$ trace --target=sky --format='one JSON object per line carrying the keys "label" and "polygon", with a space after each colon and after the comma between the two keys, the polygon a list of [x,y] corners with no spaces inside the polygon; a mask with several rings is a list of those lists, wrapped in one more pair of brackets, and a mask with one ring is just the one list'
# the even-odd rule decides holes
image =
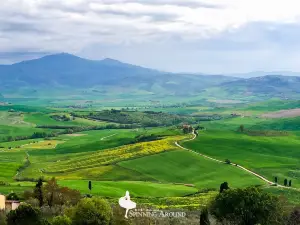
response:
{"label": "sky", "polygon": [[128,63],[171,72],[214,73],[234,73],[256,71],[291,71],[300,72],[300,0],[294,0],[62,0],[0,0],[0,64],[9,64],[54,53],[65,52],[91,59],[113,58]]}

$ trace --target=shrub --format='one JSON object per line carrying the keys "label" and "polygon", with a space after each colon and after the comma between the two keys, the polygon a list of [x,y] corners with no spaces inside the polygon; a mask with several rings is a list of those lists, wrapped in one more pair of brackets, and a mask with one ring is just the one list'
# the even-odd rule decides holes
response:
{"label": "shrub", "polygon": [[72,223],[71,219],[68,217],[64,215],[65,216],[60,216],[54,217],[52,222],[51,225],[71,225]]}
{"label": "shrub", "polygon": [[107,201],[99,198],[85,198],[87,199],[82,199],[73,209],[73,210],[68,212],[71,214],[71,218],[73,222],[73,225],[83,225],[81,224],[90,225],[107,225],[110,223],[112,215],[112,210],[110,206]]}
{"label": "shrub", "polygon": [[221,194],[224,190],[228,190],[229,188],[229,186],[227,182],[225,182],[221,184],[220,187],[220,192]]}
{"label": "shrub", "polygon": [[14,210],[10,211],[7,216],[7,225],[42,225],[42,219],[40,210],[36,208],[34,208],[30,205],[22,203],[16,210]]}
{"label": "shrub", "polygon": [[19,200],[19,198],[16,193],[12,192],[6,196],[6,199],[9,200]]}
{"label": "shrub", "polygon": [[230,224],[239,224],[244,225],[253,224],[265,224],[280,225],[284,224],[284,206],[278,197],[274,196],[259,189],[252,187],[251,188],[241,189],[236,189],[228,190],[222,193],[220,193],[212,203],[210,207],[211,214],[221,223],[224,221],[230,222]]}
{"label": "shrub", "polygon": [[0,210],[0,224],[2,225],[6,225],[6,216],[4,211]]}
{"label": "shrub", "polygon": [[231,161],[228,159],[226,159],[225,162],[227,164],[231,164]]}
{"label": "shrub", "polygon": [[26,203],[34,207],[39,207],[39,200],[34,198],[30,198],[26,200],[25,203]]}

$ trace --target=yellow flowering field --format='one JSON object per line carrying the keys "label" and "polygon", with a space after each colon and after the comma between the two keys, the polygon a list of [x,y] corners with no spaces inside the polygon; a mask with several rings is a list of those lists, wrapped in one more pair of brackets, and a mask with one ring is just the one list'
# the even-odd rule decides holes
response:
{"label": "yellow flowering field", "polygon": [[132,159],[155,154],[176,149],[178,148],[173,144],[177,140],[182,140],[185,136],[178,136],[174,137],[170,137],[165,139],[149,142],[144,142],[135,144],[127,145],[116,148],[105,150],[98,151],[94,153],[89,153],[81,154],[72,158],[72,159],[61,161],[56,162],[43,169],[43,173],[61,173],[75,171],[75,170],[88,168],[97,167],[105,165],[109,165],[118,163],[118,162]]}

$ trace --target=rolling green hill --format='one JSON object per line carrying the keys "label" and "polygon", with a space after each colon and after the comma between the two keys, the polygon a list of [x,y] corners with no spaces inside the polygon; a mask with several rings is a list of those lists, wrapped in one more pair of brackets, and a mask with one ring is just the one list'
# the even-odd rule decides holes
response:
{"label": "rolling green hill", "polygon": [[293,180],[293,185],[300,188],[300,172],[298,166],[300,162],[299,159],[299,152],[298,147],[300,143],[298,136],[291,134],[287,136],[278,136],[274,137],[260,136],[251,136],[235,132],[222,130],[211,130],[203,132],[196,140],[184,144],[186,147],[200,153],[222,160],[228,159],[253,171],[266,177],[270,180],[273,180],[276,175],[282,185],[285,178]]}

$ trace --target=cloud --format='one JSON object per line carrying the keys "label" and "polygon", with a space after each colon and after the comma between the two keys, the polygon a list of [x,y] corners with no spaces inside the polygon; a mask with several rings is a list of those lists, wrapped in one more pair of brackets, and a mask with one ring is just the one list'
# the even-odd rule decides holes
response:
{"label": "cloud", "polygon": [[[256,60],[258,58],[265,57],[282,58],[282,62],[294,68],[290,62],[295,62],[294,57],[298,57],[297,53],[289,54],[285,52],[297,49],[300,41],[298,32],[300,11],[300,2],[295,0],[201,0],[70,0],[66,1],[56,0],[2,0],[0,10],[0,52],[20,52],[20,49],[26,49],[30,52],[68,52],[76,54],[83,54],[87,57],[114,57],[158,68],[172,70],[210,71],[233,70],[229,67],[228,62],[243,61],[240,65],[247,69],[263,67],[264,59]],[[272,55],[283,51],[287,58]],[[271,62],[265,62],[266,67],[271,67]],[[189,59],[193,57],[197,59]]]}

